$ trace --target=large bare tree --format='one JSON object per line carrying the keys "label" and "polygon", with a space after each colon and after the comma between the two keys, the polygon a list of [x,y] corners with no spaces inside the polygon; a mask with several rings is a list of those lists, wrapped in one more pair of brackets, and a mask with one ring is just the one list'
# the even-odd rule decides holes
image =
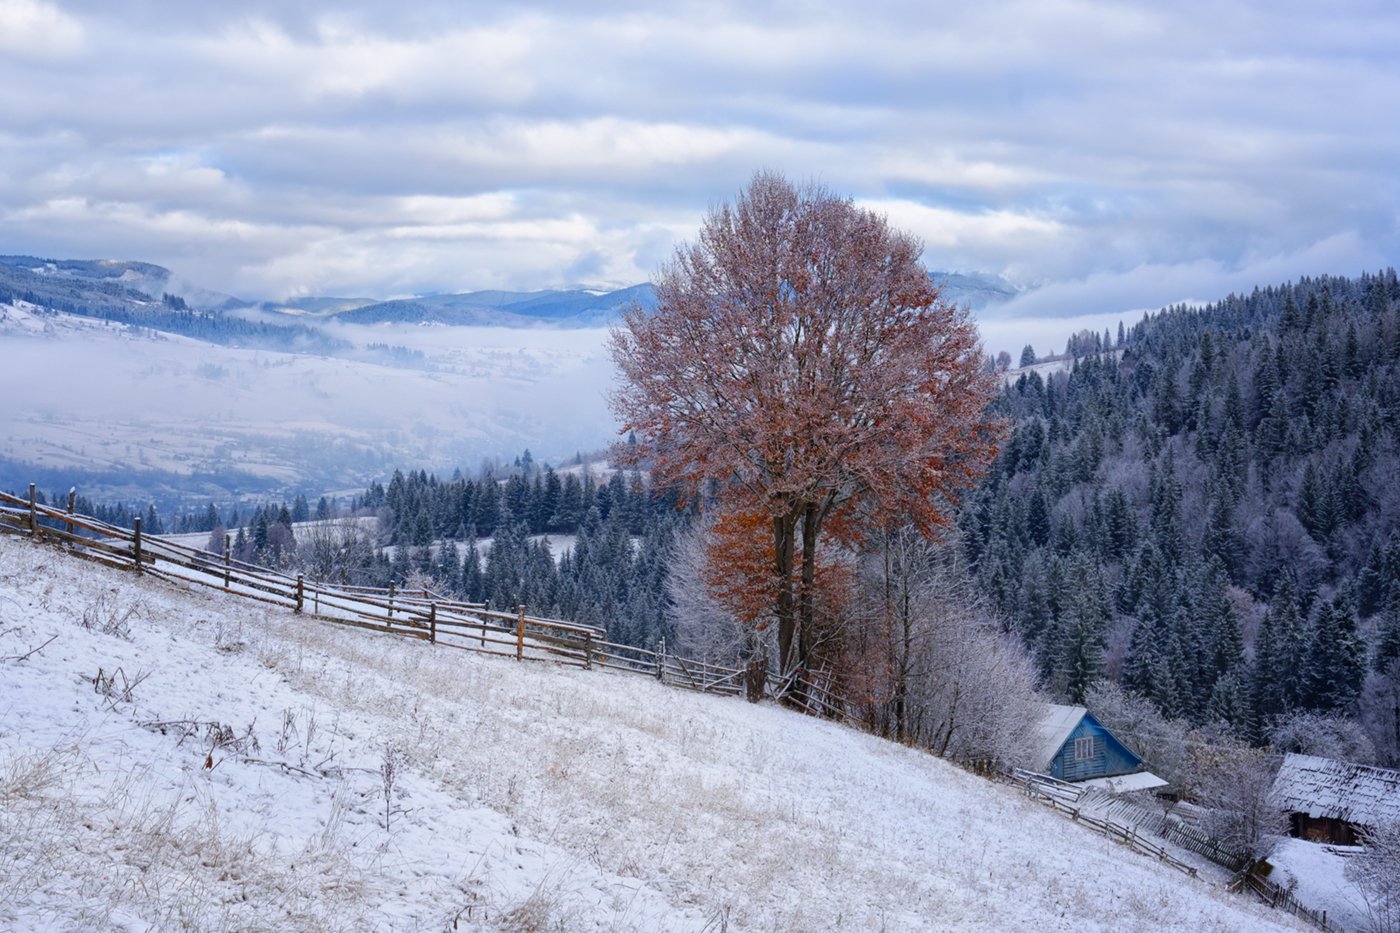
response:
{"label": "large bare tree", "polygon": [[758,173],[735,201],[710,212],[695,242],[681,246],[655,277],[656,311],[633,308],[612,335],[611,352],[623,380],[613,407],[662,479],[693,489],[742,487],[766,512],[772,540],[773,607],[783,672],[802,669],[812,646],[817,542],[825,523],[860,504],[866,515],[900,516],[928,532],[947,520],[947,503],[975,479],[994,451],[995,426],[983,416],[993,386],[968,312],[943,299],[919,260],[922,246],[914,236],[892,229],[884,218],[816,186],[798,187],[776,174]]}

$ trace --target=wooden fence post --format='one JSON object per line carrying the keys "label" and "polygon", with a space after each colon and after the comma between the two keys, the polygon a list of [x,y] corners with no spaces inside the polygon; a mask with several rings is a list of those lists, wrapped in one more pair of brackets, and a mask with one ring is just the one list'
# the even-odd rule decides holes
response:
{"label": "wooden fence post", "polygon": [[36,484],[30,483],[28,486],[29,529],[31,537],[37,537],[36,487]]}
{"label": "wooden fence post", "polygon": [[[67,503],[67,515],[72,516],[75,512],[76,488],[70,487]],[[71,519],[66,524],[66,532],[70,535],[74,535],[74,525]],[[70,548],[74,545],[70,540],[69,546]]]}
{"label": "wooden fence post", "polygon": [[394,610],[393,606],[393,602],[395,594],[395,585],[391,582],[388,588],[388,618],[392,619]]}
{"label": "wooden fence post", "polygon": [[430,644],[436,644],[436,629],[437,625],[436,618],[436,602],[430,602],[429,613],[429,624]]}
{"label": "wooden fence post", "polygon": [[294,611],[298,614],[302,613],[304,604],[304,581],[303,574],[298,573],[296,581],[296,602]]}
{"label": "wooden fence post", "polygon": [[523,660],[524,635],[525,625],[525,614],[526,608],[524,604],[520,604],[518,610],[517,635],[517,660]]}
{"label": "wooden fence post", "polygon": [[138,517],[133,519],[133,550],[135,562],[135,573],[142,573],[141,563],[142,559],[142,530],[141,532],[142,519]]}
{"label": "wooden fence post", "polygon": [[666,650],[666,644],[665,639],[663,636],[660,640],[657,655],[656,679],[664,682],[664,674]]}
{"label": "wooden fence post", "polygon": [[585,634],[585,645],[584,666],[587,671],[592,669],[591,658],[593,651],[593,633],[590,631]]}
{"label": "wooden fence post", "polygon": [[232,536],[226,532],[225,539],[225,544],[223,557],[224,563],[224,589],[230,588],[231,572],[231,546]]}

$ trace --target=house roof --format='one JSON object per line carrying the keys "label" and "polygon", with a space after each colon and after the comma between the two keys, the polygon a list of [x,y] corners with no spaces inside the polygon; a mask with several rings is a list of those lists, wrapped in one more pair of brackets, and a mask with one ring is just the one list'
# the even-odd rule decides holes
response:
{"label": "house roof", "polygon": [[1168,781],[1148,771],[1140,771],[1129,774],[1089,779],[1077,782],[1080,786],[1095,787],[1116,794],[1147,790],[1168,786]]}
{"label": "house roof", "polygon": [[1036,767],[1042,770],[1049,768],[1056,755],[1087,713],[1087,709],[1082,706],[1071,706],[1052,704],[1045,704],[1045,713],[1038,727],[1040,741],[1037,747]]}
{"label": "house roof", "polygon": [[1299,754],[1287,754],[1275,780],[1274,791],[1285,811],[1306,813],[1309,817],[1338,819],[1354,824],[1374,826],[1390,820],[1400,820],[1400,771]]}

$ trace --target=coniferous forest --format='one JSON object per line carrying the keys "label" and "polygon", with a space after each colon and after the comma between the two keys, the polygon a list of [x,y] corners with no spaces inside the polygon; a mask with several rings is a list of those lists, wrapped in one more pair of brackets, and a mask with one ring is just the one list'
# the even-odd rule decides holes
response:
{"label": "coniferous forest", "polygon": [[1393,762],[1400,747],[1395,711],[1400,659],[1400,283],[1389,269],[1375,277],[1306,279],[1197,308],[1173,307],[1115,335],[1082,334],[1071,340],[1072,366],[1043,380],[1035,371],[1018,377],[996,404],[1012,429],[998,459],[959,519],[965,547],[986,592],[1037,657],[1046,685],[1076,702],[1102,677],[1150,700],[1164,714],[1200,725],[1217,724],[1240,738],[1263,742],[1289,716],[1302,712],[1369,720],[1378,758]]}

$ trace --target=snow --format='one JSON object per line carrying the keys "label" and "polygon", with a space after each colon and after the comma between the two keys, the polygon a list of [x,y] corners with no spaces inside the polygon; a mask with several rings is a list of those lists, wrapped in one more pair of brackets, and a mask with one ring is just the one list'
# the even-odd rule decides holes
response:
{"label": "snow", "polygon": [[1286,812],[1302,812],[1311,817],[1341,819],[1353,823],[1374,826],[1400,818],[1400,771],[1300,754],[1292,753],[1286,755],[1275,780],[1274,791]]}
{"label": "snow", "polygon": [[1137,773],[1085,780],[1078,783],[1086,787],[1100,788],[1114,794],[1129,793],[1150,790],[1167,786],[1168,782],[1154,774],[1143,771]]}
{"label": "snow", "polygon": [[1299,839],[1284,838],[1267,859],[1275,868],[1269,879],[1287,888],[1292,884],[1297,898],[1311,910],[1326,911],[1329,923],[1348,933],[1367,929],[1369,924],[1362,893],[1344,877],[1346,858],[1336,848]]}
{"label": "snow", "polygon": [[[337,626],[211,592],[189,593],[10,538],[0,542],[0,928],[144,930],[150,928],[482,929],[815,931],[987,929],[1244,931],[1299,928],[1289,918],[1158,865],[1047,811],[1010,787],[990,783],[913,749],[775,707],[669,689],[648,678],[483,657]],[[384,823],[386,749],[403,756]],[[135,684],[128,698],[94,690],[99,674]]]}
{"label": "snow", "polygon": [[1037,766],[1043,769],[1048,767],[1088,711],[1085,707],[1053,704],[1045,704],[1045,715],[1038,727],[1040,742],[1036,758]]}

